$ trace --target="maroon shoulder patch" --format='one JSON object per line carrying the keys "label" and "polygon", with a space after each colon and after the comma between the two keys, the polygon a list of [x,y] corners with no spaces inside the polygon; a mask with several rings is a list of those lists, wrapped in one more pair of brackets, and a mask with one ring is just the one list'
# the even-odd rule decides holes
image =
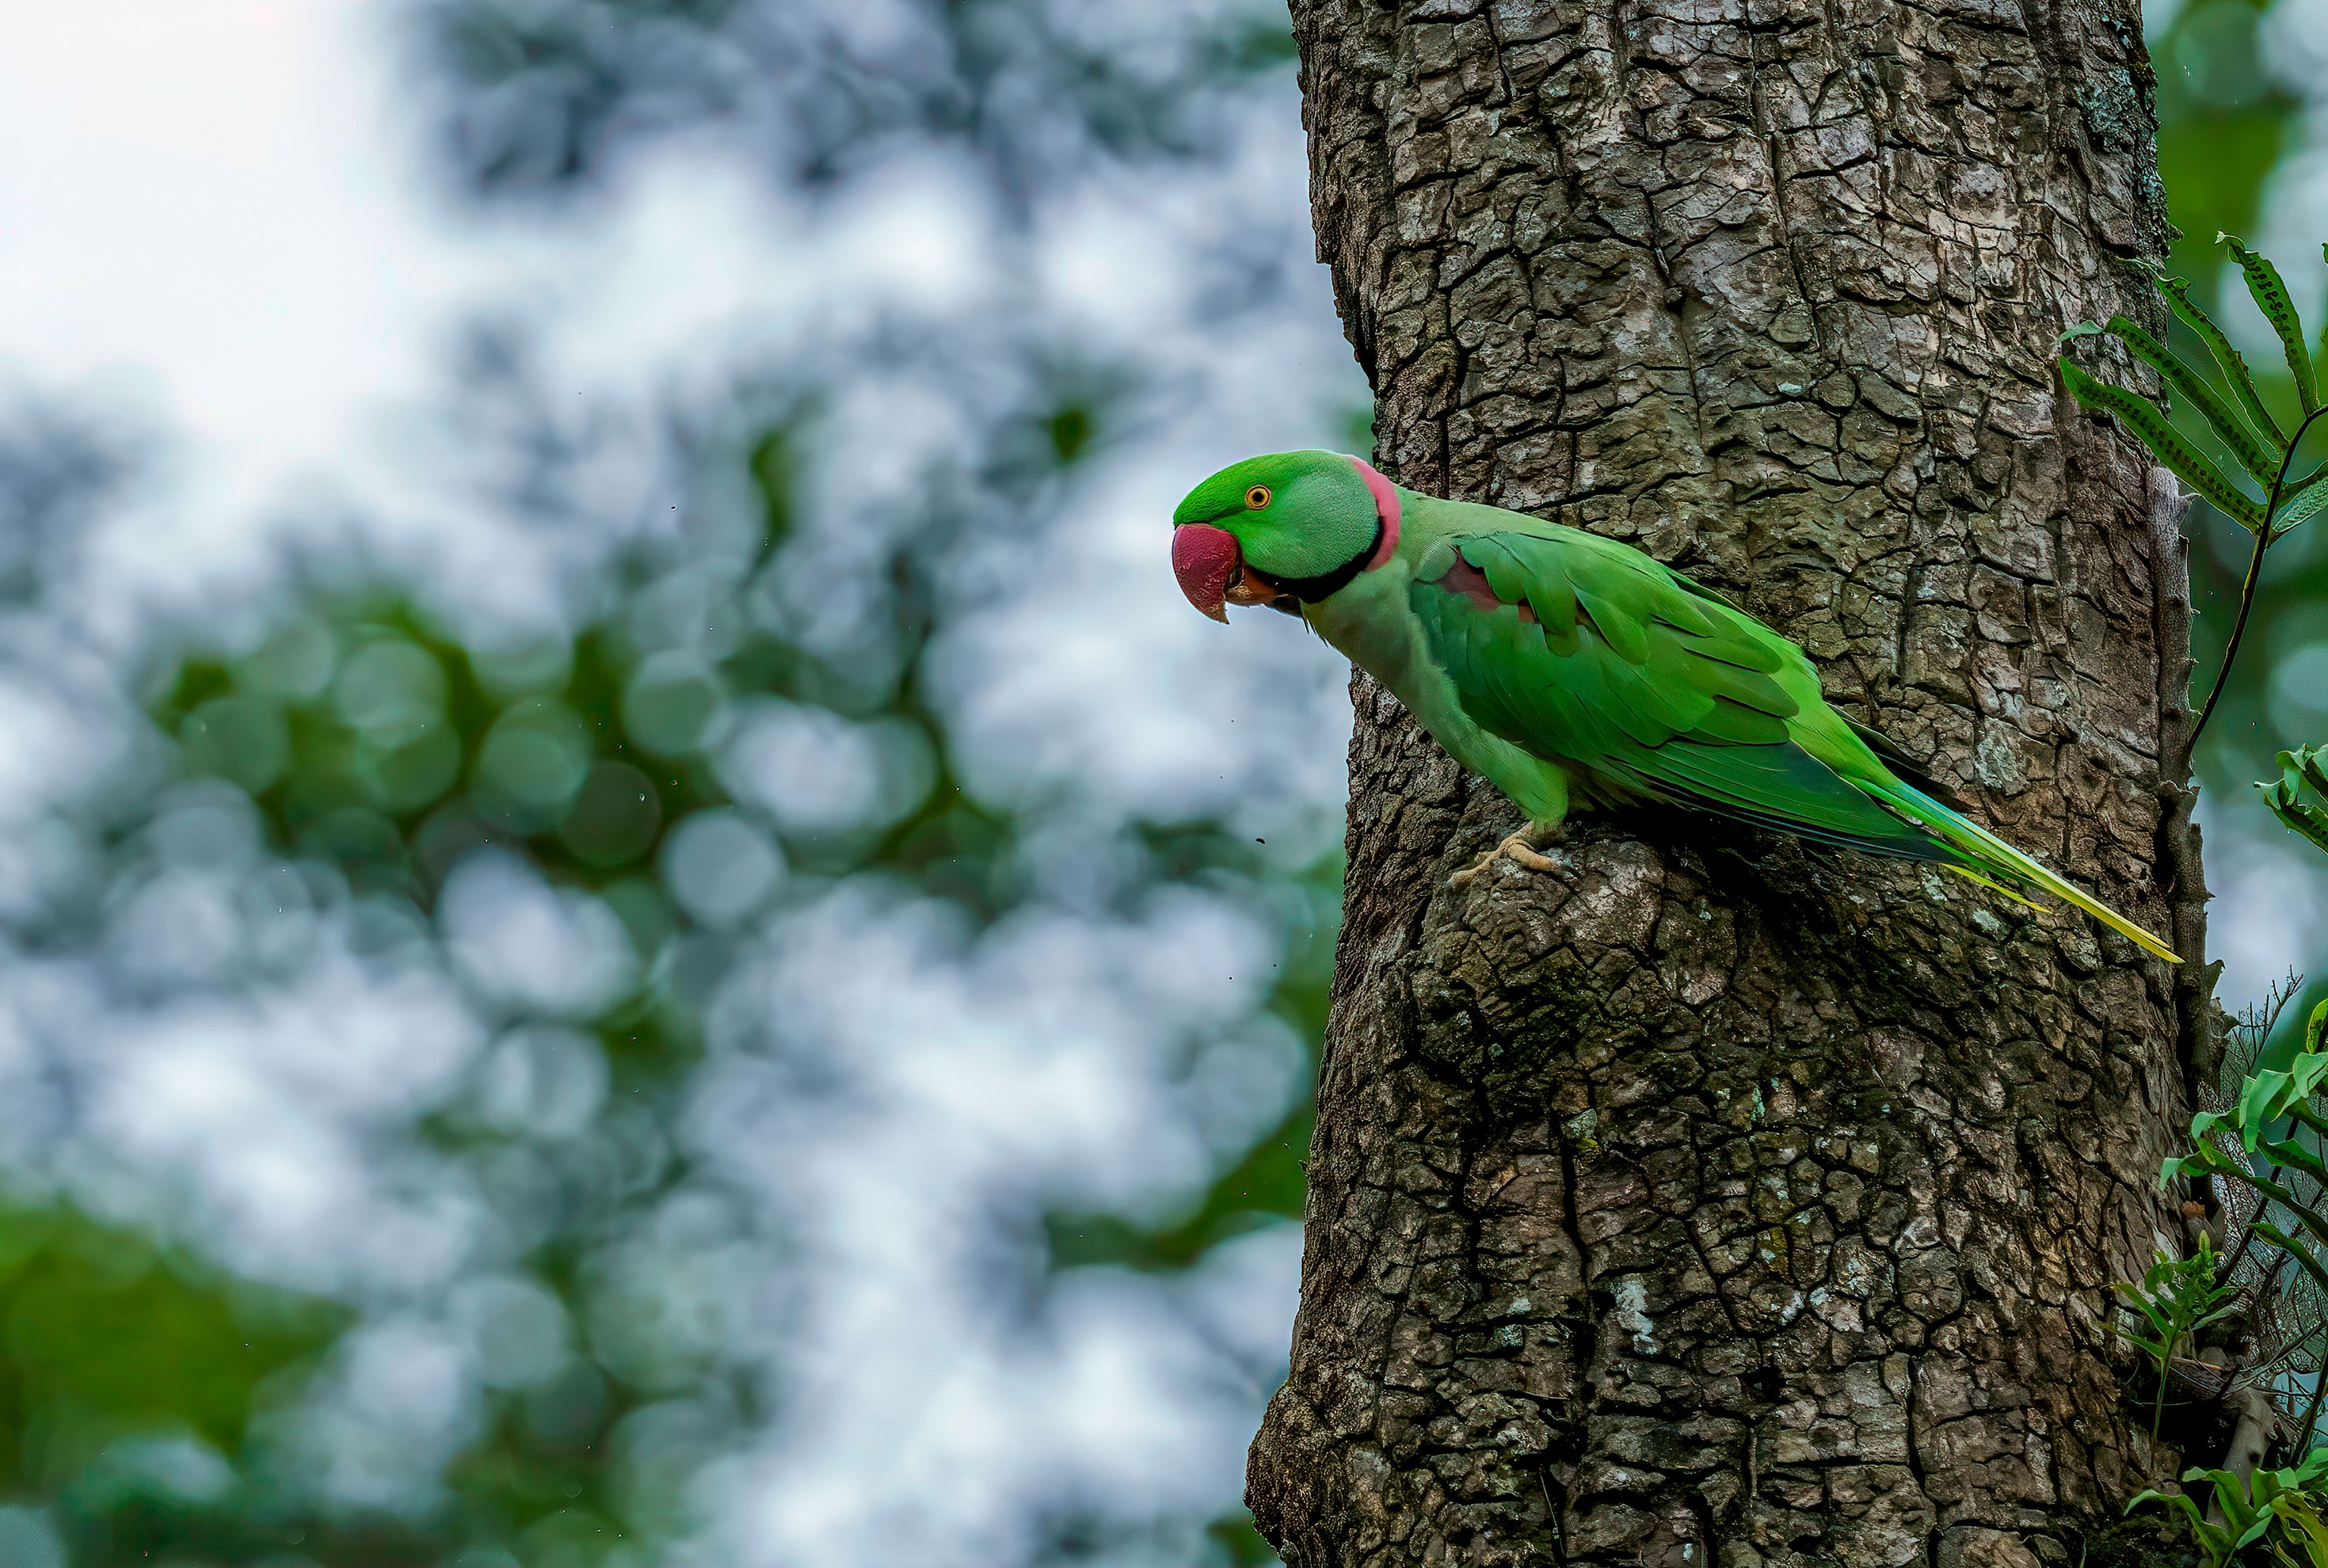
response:
{"label": "maroon shoulder patch", "polygon": [[[1453,564],[1436,582],[1436,586],[1469,599],[1482,610],[1491,611],[1507,603],[1498,597],[1483,571],[1461,558],[1459,553]],[[1534,624],[1537,619],[1532,606],[1523,601],[1516,606],[1521,621]]]}

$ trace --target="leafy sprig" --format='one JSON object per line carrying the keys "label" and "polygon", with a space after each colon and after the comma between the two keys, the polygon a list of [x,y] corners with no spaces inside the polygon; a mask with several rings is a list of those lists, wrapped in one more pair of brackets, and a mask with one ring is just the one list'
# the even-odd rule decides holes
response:
{"label": "leafy sprig", "polygon": [[2219,1277],[2218,1262],[2209,1240],[2202,1235],[2194,1256],[2179,1259],[2159,1251],[2139,1287],[2119,1281],[2114,1286],[2142,1320],[2147,1332],[2114,1323],[2114,1331],[2150,1357],[2157,1376],[2152,1435],[2158,1435],[2173,1361],[2184,1338],[2234,1311],[2235,1290]]}
{"label": "leafy sprig", "polygon": [[[2183,1514],[2206,1568],[2225,1568],[2243,1549],[2262,1539],[2275,1523],[2286,1519],[2298,1532],[2298,1544],[2310,1555],[2306,1521],[2318,1522],[2321,1485],[2328,1477],[2328,1449],[2312,1451],[2295,1468],[2256,1471],[2247,1482],[2232,1470],[2190,1469],[2181,1478],[2186,1488],[2201,1480],[2210,1484],[2214,1508],[2222,1522],[2214,1524],[2188,1490],[2173,1493],[2147,1489],[2128,1502],[2127,1512],[2151,1502],[2164,1503]],[[2274,1543],[2274,1553],[2291,1563],[2281,1545]]]}
{"label": "leafy sprig", "polygon": [[[2279,1522],[2282,1538],[2272,1543],[2274,1558],[2286,1568],[2328,1568],[2328,1515],[2323,1515],[2319,1497],[2310,1489],[2286,1488],[2271,1498],[2268,1507]],[[2288,1550],[2292,1541],[2296,1550]]]}
{"label": "leafy sprig", "polygon": [[[2328,805],[2315,805],[2302,800],[2305,785],[2324,803],[2328,803],[2328,746],[2309,746],[2278,753],[2276,759],[2283,772],[2277,780],[2258,783],[2256,787],[2262,793],[2264,802],[2283,824],[2323,850],[2328,852]],[[2328,496],[2328,486],[2319,493]]]}
{"label": "leafy sprig", "polygon": [[[2163,1188],[2179,1181],[2208,1183],[2218,1179],[2249,1189],[2259,1202],[2248,1233],[2286,1257],[2328,1294],[2328,1215],[2322,1212],[2316,1195],[2328,1189],[2328,1166],[2319,1152],[2328,1136],[2328,1119],[2314,1102],[2328,1082],[2328,1049],[2323,1049],[2323,1029],[2328,1029],[2328,1002],[2322,1002],[2310,1016],[2303,1045],[2287,1067],[2249,1073],[2229,1108],[2194,1115],[2190,1126],[2192,1151],[2164,1160],[2159,1178]],[[2318,1381],[2295,1443],[2296,1451],[2306,1452],[2316,1427],[2328,1377]],[[2296,1191],[2293,1177],[2310,1182],[2312,1197]],[[2232,1148],[2260,1160],[2238,1158]],[[2286,1216],[2287,1229],[2274,1215]]]}
{"label": "leafy sprig", "polygon": [[2236,661],[2259,583],[2263,558],[2269,546],[2328,507],[2328,484],[2318,484],[2328,463],[2295,474],[2299,448],[2314,423],[2328,411],[2301,319],[2274,264],[2231,236],[2218,235],[2241,269],[2252,297],[2278,336],[2304,415],[2291,433],[2270,412],[2242,355],[2207,313],[2191,300],[2189,280],[2147,272],[2170,311],[2206,346],[2229,396],[2143,328],[2124,316],[2074,326],[2060,339],[2063,349],[2082,339],[2110,337],[2157,372],[2167,393],[2189,406],[2263,494],[2251,494],[2172,420],[2165,408],[2127,387],[2099,380],[2064,354],[2059,361],[2064,385],[2080,405],[2115,417],[2145,446],[2157,462],[2255,536],[2237,614],[2222,662],[2190,733],[2193,745],[2215,709]]}

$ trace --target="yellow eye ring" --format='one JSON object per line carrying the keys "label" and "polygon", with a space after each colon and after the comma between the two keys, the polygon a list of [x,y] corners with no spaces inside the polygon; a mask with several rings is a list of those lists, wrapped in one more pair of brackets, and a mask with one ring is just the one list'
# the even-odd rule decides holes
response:
{"label": "yellow eye ring", "polygon": [[1248,509],[1258,510],[1264,508],[1271,502],[1272,491],[1266,485],[1255,484],[1246,492],[1244,499]]}

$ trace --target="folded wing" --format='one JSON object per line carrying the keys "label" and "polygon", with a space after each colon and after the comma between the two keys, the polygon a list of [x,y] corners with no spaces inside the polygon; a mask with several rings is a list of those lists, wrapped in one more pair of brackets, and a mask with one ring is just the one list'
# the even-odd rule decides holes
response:
{"label": "folded wing", "polygon": [[[1922,860],[1957,858],[1927,832],[1893,814],[1803,742],[1826,752],[1867,749],[1820,699],[1816,673],[1793,645],[1689,579],[1588,533],[1548,526],[1544,534],[1490,531],[1441,543],[1422,560],[1410,595],[1430,650],[1455,686],[1467,714],[1482,728],[1537,756],[1577,765],[1608,794],[1685,804],[1833,843]],[[1871,753],[1863,760],[1872,781],[1883,768]]]}

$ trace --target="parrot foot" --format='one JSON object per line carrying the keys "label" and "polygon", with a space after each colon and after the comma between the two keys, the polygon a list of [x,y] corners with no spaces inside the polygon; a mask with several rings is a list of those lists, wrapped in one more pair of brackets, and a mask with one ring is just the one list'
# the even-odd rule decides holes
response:
{"label": "parrot foot", "polygon": [[1528,869],[1542,872],[1554,872],[1560,869],[1559,862],[1539,851],[1532,840],[1530,830],[1524,830],[1508,836],[1493,850],[1484,852],[1469,867],[1453,874],[1450,880],[1452,886],[1465,886],[1498,859],[1508,859]]}

